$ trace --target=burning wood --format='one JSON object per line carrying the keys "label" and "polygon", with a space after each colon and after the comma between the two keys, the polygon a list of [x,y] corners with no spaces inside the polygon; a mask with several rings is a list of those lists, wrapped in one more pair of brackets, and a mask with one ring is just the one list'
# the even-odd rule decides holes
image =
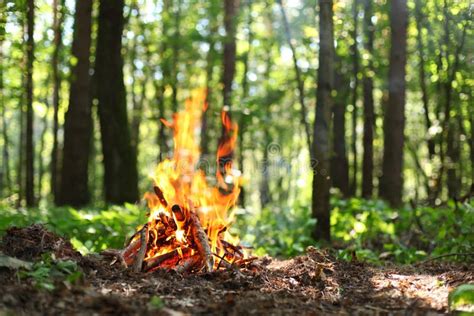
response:
{"label": "burning wood", "polygon": [[[218,184],[214,187],[208,186],[204,172],[196,168],[200,156],[199,141],[195,132],[201,125],[201,117],[204,106],[205,94],[199,93],[186,102],[185,109],[175,114],[172,121],[166,125],[174,130],[174,154],[172,158],[166,159],[158,164],[154,178],[154,193],[145,193],[149,209],[148,222],[132,236],[124,250],[107,251],[103,254],[112,256],[126,267],[133,265],[133,271],[151,272],[161,268],[174,270],[183,273],[202,271],[210,272],[217,269],[237,266],[246,261],[246,253],[238,244],[238,239],[232,236],[228,229],[232,216],[228,213],[237,200],[239,193],[239,172],[232,168],[232,161],[228,159],[234,149],[237,136],[237,125],[233,123],[227,113],[222,113],[222,122],[227,135],[220,139],[217,156],[218,168],[216,178]],[[225,165],[220,164],[225,159]]]}

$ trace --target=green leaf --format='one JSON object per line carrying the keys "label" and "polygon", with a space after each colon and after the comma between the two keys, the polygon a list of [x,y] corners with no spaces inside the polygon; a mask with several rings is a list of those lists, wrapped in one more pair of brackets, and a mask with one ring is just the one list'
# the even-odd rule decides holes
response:
{"label": "green leaf", "polygon": [[152,296],[150,300],[149,304],[152,309],[160,309],[164,307],[164,303],[163,299],[158,296]]}
{"label": "green leaf", "polygon": [[448,299],[449,307],[450,311],[465,311],[474,312],[474,284],[463,284],[458,287],[449,293]]}

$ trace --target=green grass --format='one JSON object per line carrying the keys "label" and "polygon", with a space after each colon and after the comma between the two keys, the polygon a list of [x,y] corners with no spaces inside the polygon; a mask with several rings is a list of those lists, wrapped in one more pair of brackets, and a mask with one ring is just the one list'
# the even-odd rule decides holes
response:
{"label": "green grass", "polygon": [[[421,206],[415,209],[408,207],[394,210],[380,200],[344,199],[333,198],[331,219],[334,253],[343,259],[352,259],[354,252],[359,260],[364,260],[379,264],[386,260],[402,263],[414,263],[427,257],[450,253],[474,253],[474,203],[456,204],[450,202],[447,206],[436,208]],[[139,225],[144,223],[146,208],[138,205],[112,206],[104,209],[91,207],[82,209],[47,207],[31,209],[15,209],[5,204],[0,204],[0,235],[10,226],[24,226],[34,223],[43,223],[51,230],[70,239],[74,246],[83,253],[97,252],[107,248],[120,248]],[[312,220],[309,206],[296,205],[292,208],[276,207],[268,207],[254,214],[241,210],[231,231],[241,237],[244,243],[253,247],[255,255],[267,254],[279,257],[290,257],[303,253],[306,246],[318,244],[310,237],[316,221]],[[467,258],[449,257],[448,260],[465,260]]]}

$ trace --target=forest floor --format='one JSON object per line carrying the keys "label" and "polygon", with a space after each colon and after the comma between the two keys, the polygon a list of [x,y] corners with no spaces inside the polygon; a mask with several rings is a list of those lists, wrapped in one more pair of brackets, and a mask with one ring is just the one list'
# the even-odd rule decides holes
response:
{"label": "forest floor", "polygon": [[82,256],[74,250],[68,241],[46,230],[40,224],[21,229],[13,228],[7,231],[0,248],[4,254],[25,260],[36,261],[46,252],[52,252],[56,258],[75,260],[83,272],[81,280],[72,284],[62,281],[56,281],[54,290],[37,289],[34,278],[20,278],[14,269],[0,267],[0,315],[68,314],[73,315],[107,314],[114,315],[178,315],[197,314],[236,315],[247,314],[268,315],[307,314],[422,315],[433,315],[447,313],[448,292],[459,284],[474,282],[474,264],[428,262],[417,266],[374,266],[366,263],[338,261],[323,251],[310,247],[304,255],[286,261],[267,257],[261,258],[239,269],[218,271],[193,275],[181,275],[173,271],[159,271],[147,274],[135,273],[110,265],[110,261],[96,255]]}

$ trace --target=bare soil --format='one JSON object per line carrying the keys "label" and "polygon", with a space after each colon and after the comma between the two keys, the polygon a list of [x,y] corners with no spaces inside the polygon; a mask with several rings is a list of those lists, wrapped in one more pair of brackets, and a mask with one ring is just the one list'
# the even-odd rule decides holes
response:
{"label": "bare soil", "polygon": [[[110,266],[110,261],[98,255],[82,256],[74,250],[67,240],[46,230],[40,224],[24,228],[10,228],[4,237],[0,249],[6,254],[25,260],[36,261],[44,252],[53,252],[57,258],[76,260],[84,273],[83,281],[71,286],[58,280],[54,291],[39,290],[33,284],[34,280],[18,278],[16,271],[0,267],[0,315],[54,315],[58,314],[77,315],[218,315],[286,315],[290,314],[319,315],[341,314],[374,315],[432,315],[448,313],[447,300],[449,291],[460,284],[474,282],[474,265],[470,263],[447,263],[431,262],[417,266],[399,266],[391,265],[380,267],[357,261],[351,262],[338,261],[326,252],[310,247],[305,255],[286,260],[264,257],[237,269],[189,275],[182,275],[170,270],[150,273],[134,273],[117,265]],[[163,303],[161,307],[151,303],[153,297],[160,297]]]}

